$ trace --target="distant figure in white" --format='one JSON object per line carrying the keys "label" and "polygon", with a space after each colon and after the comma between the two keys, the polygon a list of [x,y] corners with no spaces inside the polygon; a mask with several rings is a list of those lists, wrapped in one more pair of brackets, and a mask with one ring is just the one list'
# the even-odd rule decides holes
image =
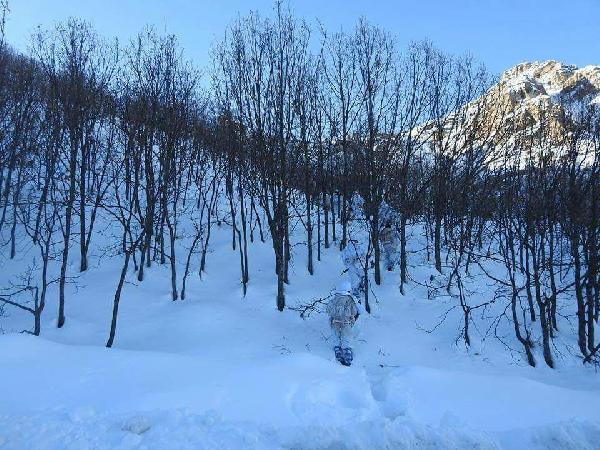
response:
{"label": "distant figure in white", "polygon": [[350,241],[348,245],[342,251],[342,258],[345,268],[344,272],[346,273],[350,283],[350,292],[354,298],[360,298],[364,296],[366,283],[365,284],[364,266],[366,263],[366,249],[362,243],[355,241]]}
{"label": "distant figure in white", "polygon": [[335,292],[327,307],[331,328],[336,338],[337,344],[334,348],[336,359],[342,364],[346,366],[350,365],[353,359],[353,354],[351,344],[353,328],[359,315],[358,309],[354,298],[345,287]]}
{"label": "distant figure in white", "polygon": [[379,238],[383,251],[383,256],[384,262],[388,271],[393,271],[398,260],[398,239],[396,231],[393,229],[391,221],[388,220],[379,234]]}

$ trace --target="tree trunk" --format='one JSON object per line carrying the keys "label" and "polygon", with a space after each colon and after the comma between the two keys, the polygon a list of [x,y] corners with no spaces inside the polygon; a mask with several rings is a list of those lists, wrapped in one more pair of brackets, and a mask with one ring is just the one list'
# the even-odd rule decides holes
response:
{"label": "tree trunk", "polygon": [[115,337],[116,330],[119,305],[122,290],[127,272],[130,256],[133,249],[125,253],[125,260],[121,272],[117,288],[114,296],[113,305],[111,324],[108,341],[107,340],[106,347],[111,348],[113,344]]}
{"label": "tree trunk", "polygon": [[407,280],[407,264],[406,241],[406,219],[403,213],[400,222],[400,284],[400,291],[404,296],[404,286]]}
{"label": "tree trunk", "polygon": [[435,218],[434,229],[434,249],[435,267],[438,272],[442,274],[441,250],[441,223],[442,221],[440,216],[436,214]]}

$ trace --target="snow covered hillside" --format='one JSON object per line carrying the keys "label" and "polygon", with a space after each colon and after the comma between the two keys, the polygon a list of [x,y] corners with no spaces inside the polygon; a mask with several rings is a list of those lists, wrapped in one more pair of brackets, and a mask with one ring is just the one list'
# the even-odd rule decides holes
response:
{"label": "snow covered hillside", "polygon": [[361,17],[352,30],[329,33],[293,15],[287,2],[275,2],[271,15],[238,15],[215,45],[205,72],[188,59],[176,36],[149,25],[124,43],[103,37],[87,20],[71,18],[49,29],[37,28],[27,53],[19,53],[3,42],[7,2],[0,2],[0,449],[416,449],[600,449],[600,191],[600,124],[597,98],[600,79],[597,67],[578,69],[552,62],[517,66],[492,88],[490,74],[472,57],[447,54],[425,39],[402,50],[392,34]]}
{"label": "snow covered hillside", "polygon": [[[562,348],[557,369],[531,368],[516,354],[512,357],[493,336],[482,329],[475,332],[470,352],[458,339],[461,316],[443,296],[428,299],[426,284],[436,273],[419,248],[418,230],[414,229],[410,272],[413,279],[404,297],[397,292],[398,273],[385,272],[382,285],[375,288],[372,315],[363,313],[358,321],[354,364],[348,368],[336,363],[332,350],[332,338],[325,315],[315,311],[303,320],[294,308],[326,295],[346,276],[337,248],[326,249],[311,278],[304,266],[305,246],[295,245],[287,310],[278,313],[272,302],[276,291],[271,244],[256,242],[250,245],[250,285],[245,299],[238,282],[237,253],[231,250],[229,226],[216,228],[205,275],[190,277],[187,299],[174,302],[170,300],[168,267],[154,265],[140,284],[131,271],[123,296],[114,348],[104,348],[121,258],[105,255],[100,242],[92,253],[90,270],[70,282],[67,320],[63,329],[56,329],[56,303],[51,300],[46,309],[40,338],[18,332],[30,327],[31,317],[12,309],[1,322],[5,333],[0,336],[0,371],[3,389],[0,398],[0,449],[109,448],[536,448],[596,448],[600,439],[600,379]],[[3,284],[27,261],[28,250],[22,248],[20,262],[2,260]]]}

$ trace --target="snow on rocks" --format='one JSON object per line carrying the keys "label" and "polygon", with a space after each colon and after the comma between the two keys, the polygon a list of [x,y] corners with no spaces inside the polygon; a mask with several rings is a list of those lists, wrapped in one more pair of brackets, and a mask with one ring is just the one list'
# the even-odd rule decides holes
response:
{"label": "snow on rocks", "polygon": [[151,425],[147,418],[143,416],[135,416],[125,421],[122,427],[122,431],[127,431],[135,434],[140,435],[151,429]]}

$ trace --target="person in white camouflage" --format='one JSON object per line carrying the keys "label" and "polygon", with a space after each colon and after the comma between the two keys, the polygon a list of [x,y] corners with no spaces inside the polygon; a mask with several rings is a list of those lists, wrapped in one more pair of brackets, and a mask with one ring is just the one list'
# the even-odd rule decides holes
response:
{"label": "person in white camouflage", "polygon": [[360,298],[364,296],[365,292],[365,284],[364,269],[366,250],[363,244],[352,240],[342,251],[342,260],[345,267],[344,271],[346,274],[350,283],[349,292],[356,298]]}
{"label": "person in white camouflage", "polygon": [[343,289],[336,291],[327,306],[327,311],[329,318],[331,328],[336,338],[337,343],[334,347],[335,356],[338,361],[345,366],[349,366],[353,359],[353,354],[351,346],[352,334],[352,330],[359,315],[358,308],[354,299],[347,289]]}
{"label": "person in white camouflage", "polygon": [[383,257],[384,263],[388,271],[393,271],[398,259],[398,240],[396,231],[393,229],[391,221],[386,221],[383,228],[379,233],[379,239],[383,252]]}

